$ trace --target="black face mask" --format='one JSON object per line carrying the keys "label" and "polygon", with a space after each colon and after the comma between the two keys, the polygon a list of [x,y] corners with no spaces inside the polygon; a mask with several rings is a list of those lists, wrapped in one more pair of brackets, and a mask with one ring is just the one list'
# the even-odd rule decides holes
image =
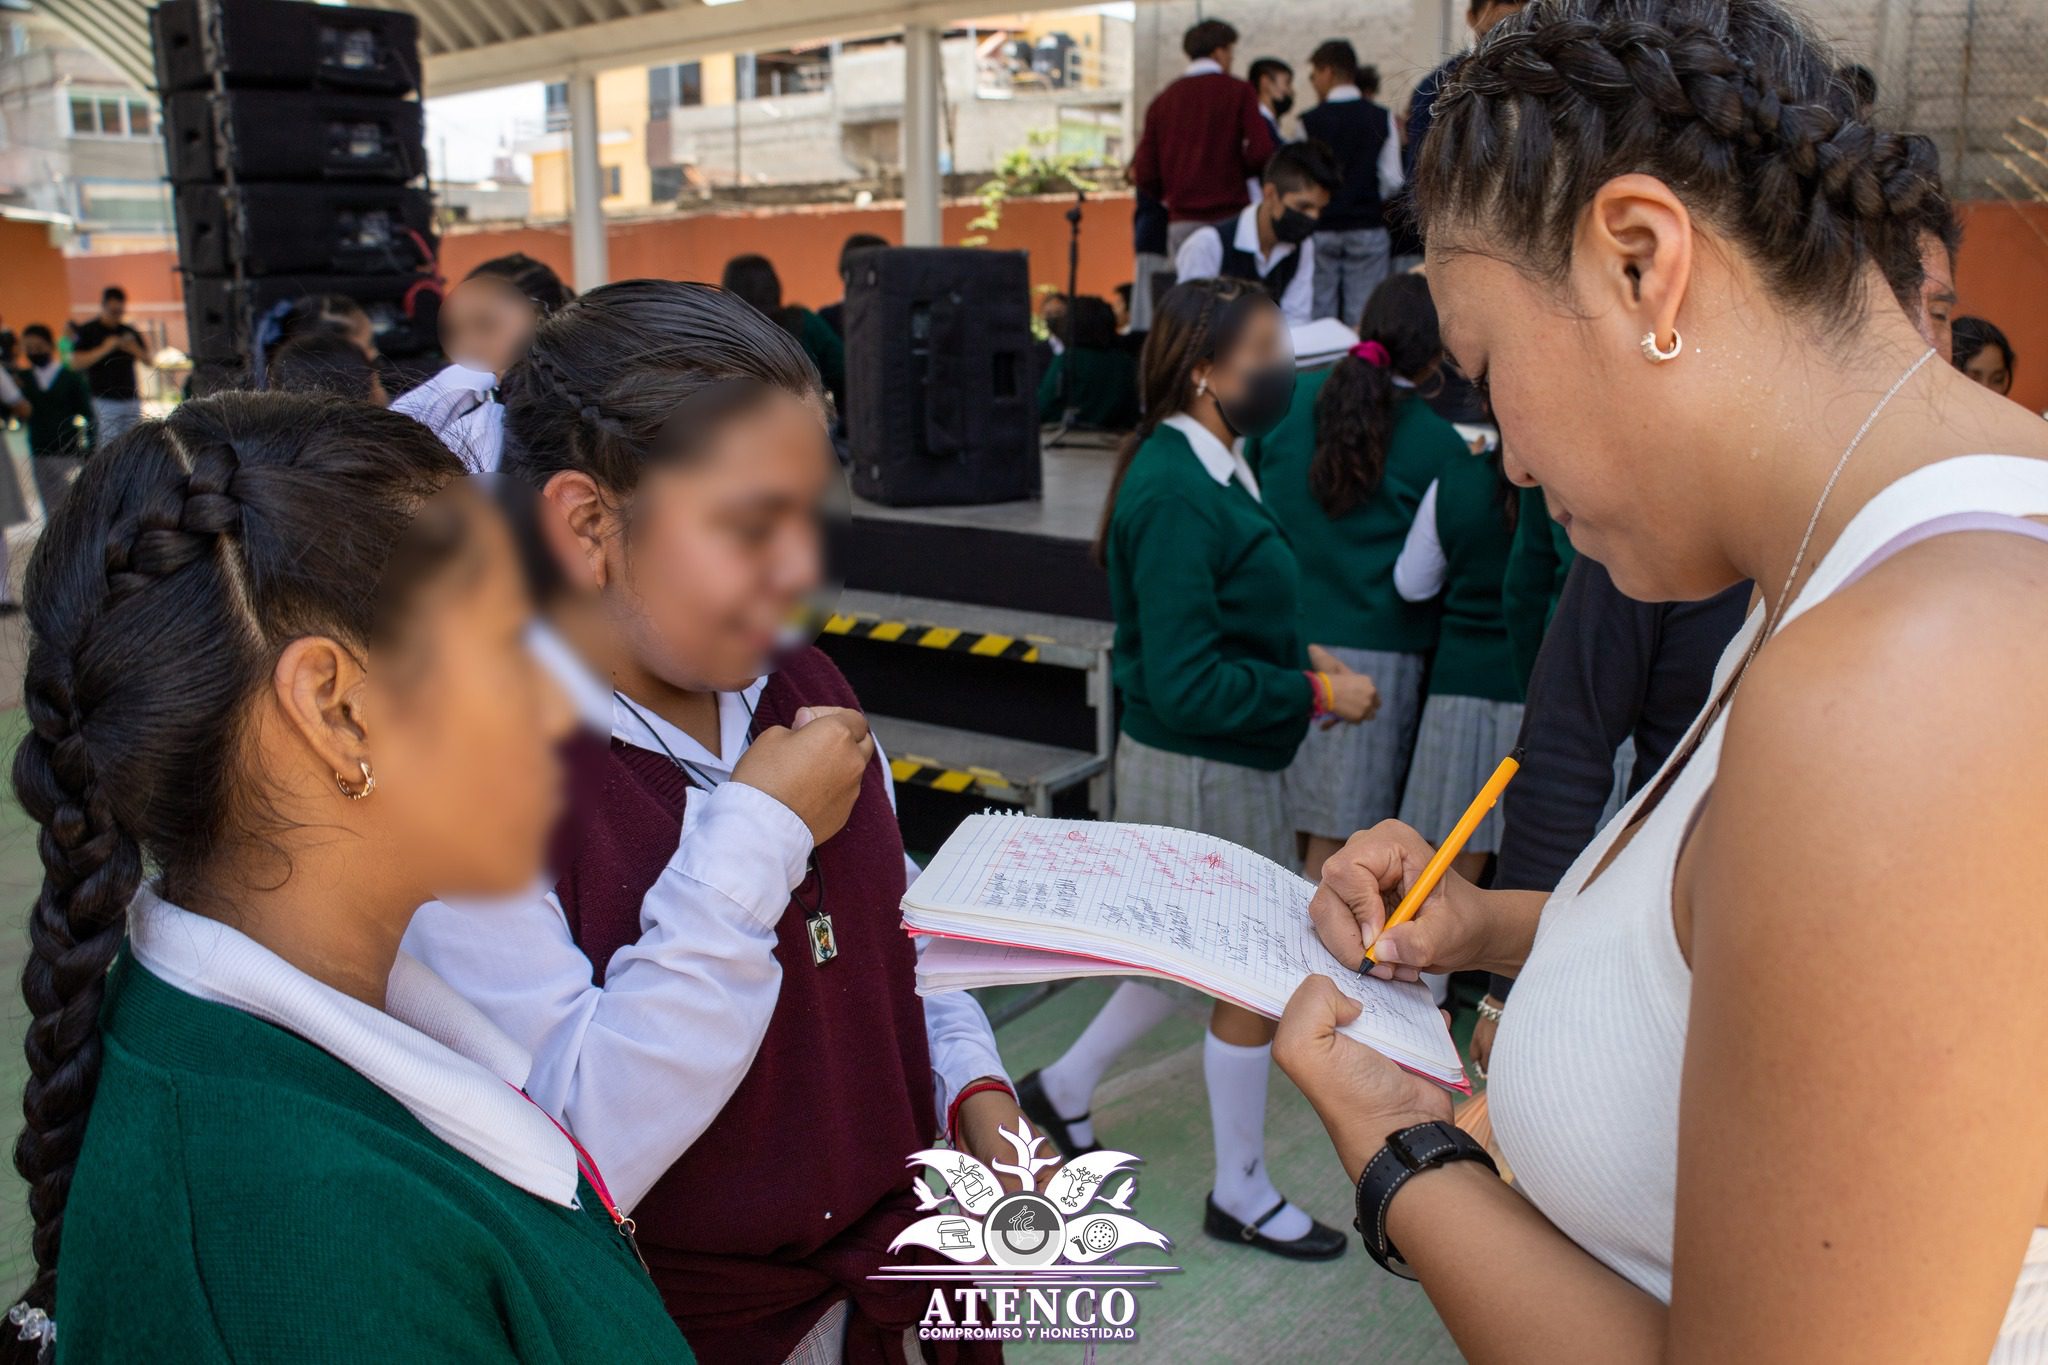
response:
{"label": "black face mask", "polygon": [[1315,218],[1295,208],[1286,207],[1272,224],[1276,240],[1286,244],[1299,245],[1313,235],[1318,224]]}
{"label": "black face mask", "polygon": [[1271,104],[1272,114],[1276,120],[1286,117],[1294,106],[1295,100],[1292,94],[1276,97]]}
{"label": "black face mask", "polygon": [[25,359],[29,368],[39,368],[48,364],[53,357],[47,353],[40,354],[33,352],[26,352]]}
{"label": "black face mask", "polygon": [[1291,361],[1283,361],[1245,374],[1241,392],[1234,398],[1217,397],[1219,412],[1225,424],[1236,437],[1257,438],[1270,434],[1286,416],[1292,403],[1296,380],[1296,368]]}

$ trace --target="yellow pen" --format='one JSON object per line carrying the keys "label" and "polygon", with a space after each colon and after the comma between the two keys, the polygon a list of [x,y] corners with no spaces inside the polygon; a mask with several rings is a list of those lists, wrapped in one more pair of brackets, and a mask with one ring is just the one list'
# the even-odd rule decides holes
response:
{"label": "yellow pen", "polygon": [[1465,811],[1365,952],[1359,971],[1365,975],[1377,962],[1373,954],[1378,940],[1386,931],[1411,919],[1434,890],[1485,816],[1493,807],[1518,771],[1523,750],[1518,748],[1501,762]]}

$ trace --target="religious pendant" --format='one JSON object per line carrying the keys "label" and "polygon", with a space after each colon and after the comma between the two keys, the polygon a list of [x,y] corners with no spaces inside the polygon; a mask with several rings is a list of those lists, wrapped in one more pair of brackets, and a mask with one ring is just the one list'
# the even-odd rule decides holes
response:
{"label": "religious pendant", "polygon": [[814,964],[821,966],[835,958],[839,954],[830,914],[816,913],[807,918],[807,927]]}

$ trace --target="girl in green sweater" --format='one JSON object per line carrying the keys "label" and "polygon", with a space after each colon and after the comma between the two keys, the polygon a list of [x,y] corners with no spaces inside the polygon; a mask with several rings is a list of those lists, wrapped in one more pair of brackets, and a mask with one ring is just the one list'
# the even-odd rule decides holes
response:
{"label": "girl in green sweater", "polygon": [[1446,460],[1465,456],[1464,440],[1416,391],[1438,377],[1443,350],[1435,309],[1423,276],[1403,273],[1384,280],[1369,298],[1359,323],[1360,343],[1332,368],[1306,374],[1285,422],[1247,451],[1268,503],[1285,528],[1302,566],[1302,606],[1307,628],[1350,668],[1374,677],[1380,708],[1372,725],[1310,730],[1287,774],[1287,801],[1293,829],[1305,839],[1307,876],[1319,880],[1321,866],[1352,834],[1396,815],[1422,709],[1427,655],[1437,642],[1438,612],[1434,602],[1411,603],[1394,590],[1393,568],[1426,491]]}
{"label": "girl in green sweater", "polygon": [[553,748],[572,716],[525,643],[528,609],[509,536],[441,443],[412,420],[359,403],[281,394],[224,394],[135,427],[86,469],[39,543],[25,595],[33,632],[23,696],[31,727],[13,765],[19,801],[38,824],[46,878],[31,910],[25,1115],[15,1163],[29,1186],[36,1274],[9,1322],[43,1359],[89,1361],[634,1361],[690,1359],[595,1171],[565,1132],[523,1094],[529,1055],[398,945],[417,905],[441,895],[509,896],[534,881],[561,796]]}
{"label": "girl in green sweater", "polygon": [[[1283,792],[1284,773],[1313,718],[1358,723],[1377,705],[1373,680],[1302,641],[1297,562],[1242,455],[1242,439],[1268,433],[1287,411],[1296,376],[1280,311],[1265,290],[1235,279],[1180,284],[1161,301],[1140,362],[1144,417],[1122,448],[1097,550],[1108,570],[1116,622],[1113,670],[1122,712],[1114,775],[1117,820],[1189,828],[1229,839],[1286,865],[1296,858]],[[1265,1170],[1263,1131],[1273,1023],[1236,1006],[1215,1001],[1204,1051],[1217,1167],[1204,1225],[1212,1235],[1293,1258],[1326,1259],[1341,1254],[1345,1239],[1280,1196]],[[1070,1153],[1095,1146],[1089,1114],[1093,1088],[1112,1061],[1171,1012],[1172,995],[1152,985],[1126,981],[1061,1060],[1019,1082],[1019,1100],[1028,1116]]]}

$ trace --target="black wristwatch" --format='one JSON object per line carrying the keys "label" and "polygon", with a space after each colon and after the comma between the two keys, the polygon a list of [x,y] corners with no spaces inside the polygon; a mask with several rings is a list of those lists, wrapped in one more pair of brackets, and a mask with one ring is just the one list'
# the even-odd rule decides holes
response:
{"label": "black wristwatch", "polygon": [[1354,1225],[1373,1259],[1385,1270],[1411,1280],[1417,1278],[1386,1235],[1386,1213],[1395,1193],[1415,1174],[1457,1161],[1478,1161],[1498,1175],[1498,1166],[1477,1140],[1447,1121],[1431,1121],[1396,1131],[1387,1137],[1385,1146],[1364,1167],[1356,1189]]}

